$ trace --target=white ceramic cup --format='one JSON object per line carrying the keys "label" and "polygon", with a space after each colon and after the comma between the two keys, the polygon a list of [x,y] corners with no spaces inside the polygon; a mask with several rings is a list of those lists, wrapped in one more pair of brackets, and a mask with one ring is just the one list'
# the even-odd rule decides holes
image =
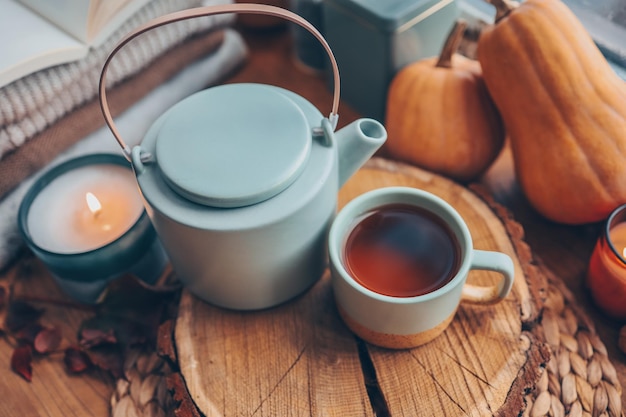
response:
{"label": "white ceramic cup", "polygon": [[[350,202],[338,213],[331,226],[328,245],[334,295],[339,312],[346,325],[358,336],[369,343],[387,348],[400,349],[415,347],[431,341],[445,330],[452,320],[461,301],[482,304],[494,304],[504,299],[510,292],[514,278],[514,266],[510,257],[504,253],[474,249],[469,229],[459,213],[444,200],[428,192],[408,187],[386,187],[362,194]],[[344,264],[344,250],[346,239],[362,215],[383,206],[398,203],[413,205],[427,210],[442,219],[456,237],[460,248],[460,261],[456,274],[442,287],[426,294],[409,297],[398,297],[380,294],[365,287],[351,276]],[[495,271],[501,274],[501,280],[494,286],[477,286],[466,284],[468,274],[471,269]]]}

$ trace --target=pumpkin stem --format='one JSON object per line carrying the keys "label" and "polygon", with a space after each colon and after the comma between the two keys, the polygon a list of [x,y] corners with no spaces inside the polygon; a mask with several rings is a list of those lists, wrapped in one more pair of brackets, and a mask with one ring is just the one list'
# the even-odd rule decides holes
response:
{"label": "pumpkin stem", "polygon": [[443,47],[436,65],[436,67],[448,68],[452,68],[452,57],[457,51],[467,25],[466,21],[462,19],[458,19],[449,33]]}
{"label": "pumpkin stem", "polygon": [[517,1],[507,0],[486,0],[496,8],[495,22],[499,21],[505,17],[513,10],[519,6],[519,4]]}

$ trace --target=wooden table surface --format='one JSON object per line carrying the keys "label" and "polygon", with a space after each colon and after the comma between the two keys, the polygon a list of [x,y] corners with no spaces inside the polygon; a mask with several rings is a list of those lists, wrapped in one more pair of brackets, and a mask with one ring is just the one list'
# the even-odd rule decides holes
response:
{"label": "wooden table surface", "polygon": [[[525,229],[526,239],[535,254],[539,258],[561,278],[570,290],[575,294],[580,305],[596,325],[596,331],[606,345],[611,360],[617,371],[622,387],[626,387],[626,356],[619,349],[617,344],[619,331],[623,323],[607,317],[594,305],[584,284],[586,268],[595,243],[603,225],[567,226],[554,223],[543,218],[531,208],[521,191],[516,180],[510,151],[506,147],[499,158],[480,181],[491,191],[496,201],[506,206]],[[291,90],[305,97],[315,105],[325,114],[329,112],[331,103],[331,93],[327,87],[324,76],[303,70],[295,61],[289,31],[279,28],[274,30],[244,30],[243,33],[250,48],[249,60],[243,68],[228,81],[233,82],[257,82],[280,86]],[[360,116],[343,101],[340,106],[340,126],[347,124]],[[621,400],[626,405],[626,389]]]}

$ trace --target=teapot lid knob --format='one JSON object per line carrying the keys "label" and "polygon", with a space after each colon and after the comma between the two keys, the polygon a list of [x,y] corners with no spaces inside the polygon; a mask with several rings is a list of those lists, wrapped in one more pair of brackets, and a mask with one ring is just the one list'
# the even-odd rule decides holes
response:
{"label": "teapot lid knob", "polygon": [[155,159],[167,184],[180,195],[194,202],[213,207],[231,208],[250,205],[269,199],[291,185],[304,169],[309,156],[311,145],[311,132],[304,113],[292,100],[275,87],[258,84],[232,84],[211,88],[192,95],[170,109],[157,135],[155,150]]}

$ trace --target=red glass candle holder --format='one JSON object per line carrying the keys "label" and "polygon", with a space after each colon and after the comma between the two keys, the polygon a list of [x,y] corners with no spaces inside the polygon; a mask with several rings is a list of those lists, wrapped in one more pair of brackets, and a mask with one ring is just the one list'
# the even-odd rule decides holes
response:
{"label": "red glass candle holder", "polygon": [[593,251],[588,268],[586,280],[595,304],[609,316],[622,320],[626,319],[626,204],[615,209],[609,217]]}

